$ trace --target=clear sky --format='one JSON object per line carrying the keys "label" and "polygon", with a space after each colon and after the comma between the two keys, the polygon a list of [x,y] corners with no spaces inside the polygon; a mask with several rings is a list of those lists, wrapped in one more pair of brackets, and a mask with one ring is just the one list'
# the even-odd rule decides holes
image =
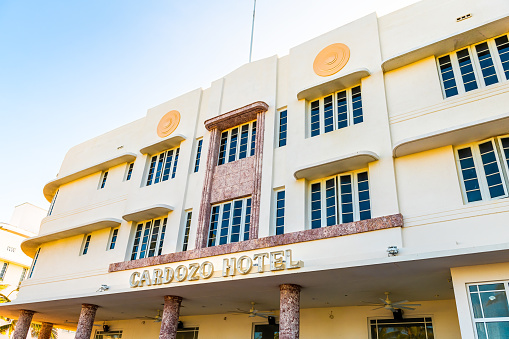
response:
{"label": "clear sky", "polygon": [[[43,186],[55,177],[67,150],[77,144],[144,116],[147,109],[198,87],[208,88],[211,82],[225,75],[248,61],[253,0],[180,1],[168,0],[0,0],[0,148],[2,161],[0,165],[0,221],[9,222],[14,206],[27,202],[45,208],[49,206],[42,193]],[[276,54],[285,55],[291,47],[373,12],[383,15],[413,3],[418,0],[257,0],[253,61]]]}

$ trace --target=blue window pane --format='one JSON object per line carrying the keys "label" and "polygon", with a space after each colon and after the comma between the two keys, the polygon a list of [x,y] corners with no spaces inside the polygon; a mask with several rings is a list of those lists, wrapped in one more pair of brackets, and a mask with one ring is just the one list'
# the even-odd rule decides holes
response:
{"label": "blue window pane", "polygon": [[450,57],[449,55],[439,58],[440,71],[442,76],[442,81],[446,97],[454,96],[458,94],[456,83]]}
{"label": "blue window pane", "polygon": [[458,61],[465,89],[467,92],[478,88],[477,83],[475,77],[474,71],[468,49],[464,49],[457,52]]}
{"label": "blue window pane", "polygon": [[475,318],[482,318],[482,312],[481,305],[478,293],[471,293],[470,296],[473,312]]}
{"label": "blue window pane", "polygon": [[320,134],[320,116],[319,101],[317,100],[312,102],[311,103],[311,135],[312,137]]}
{"label": "blue window pane", "polygon": [[368,211],[361,211],[360,214],[360,220],[364,220],[371,219],[371,213],[368,209]]}
{"label": "blue window pane", "polygon": [[227,148],[228,132],[223,132],[221,136],[220,146],[219,153],[218,165],[222,165],[222,164],[226,163],[226,152]]}
{"label": "blue window pane", "polygon": [[328,96],[324,98],[324,131],[325,133],[333,131],[334,129],[333,109],[332,96]]}
{"label": "blue window pane", "polygon": [[250,157],[251,155],[252,157],[255,153],[256,145],[256,126],[257,124],[255,120],[252,124],[251,141]]}
{"label": "blue window pane", "polygon": [[480,65],[484,80],[486,86],[497,83],[498,81],[492,58],[490,51],[486,42],[480,44],[475,46]]}
{"label": "blue window pane", "polygon": [[346,91],[342,91],[342,92],[337,93],[337,111],[338,129],[340,129],[348,126],[348,111],[347,100]]}
{"label": "blue window pane", "polygon": [[469,202],[473,202],[482,200],[482,197],[480,191],[469,191],[471,192],[466,192],[467,197],[467,201]]}
{"label": "blue window pane", "polygon": [[236,160],[237,144],[238,140],[238,128],[234,128],[231,132],[230,142],[229,155],[228,162],[232,162]]}
{"label": "blue window pane", "polygon": [[487,339],[485,325],[484,323],[476,323],[476,327],[478,339]]}
{"label": "blue window pane", "polygon": [[174,151],[172,150],[168,150],[170,151],[167,151],[165,167],[164,168],[162,179],[162,181],[165,181],[169,179],[170,171],[171,171],[171,167],[173,160],[173,155]]}
{"label": "blue window pane", "polygon": [[179,148],[177,148],[175,152],[175,156],[173,164],[172,173],[172,174],[171,178],[175,178],[176,174],[177,167],[179,156]]}
{"label": "blue window pane", "polygon": [[503,322],[488,322],[486,323],[487,333],[489,339],[495,338],[496,339],[509,338],[509,322],[505,321]]}
{"label": "blue window pane", "polygon": [[353,115],[353,123],[356,124],[363,122],[363,116],[362,103],[361,90],[360,86],[358,86],[352,89],[352,97]]}
{"label": "blue window pane", "polygon": [[469,286],[469,291],[472,292],[476,292],[478,291],[477,286],[478,285],[473,285]]}
{"label": "blue window pane", "polygon": [[506,79],[509,80],[509,43],[508,36],[503,36],[496,39],[495,40],[495,41],[499,55],[505,75]]}
{"label": "blue window pane", "polygon": [[285,146],[286,145],[287,133],[287,111],[285,110],[280,112],[280,116],[279,133],[279,147]]}
{"label": "blue window pane", "polygon": [[246,124],[241,127],[240,147],[239,150],[239,159],[242,159],[247,157],[248,138],[249,134],[249,124]]}
{"label": "blue window pane", "polygon": [[493,284],[483,284],[478,286],[480,292],[481,291],[492,291],[499,290],[504,291],[505,289],[504,284],[502,283],[495,283]]}

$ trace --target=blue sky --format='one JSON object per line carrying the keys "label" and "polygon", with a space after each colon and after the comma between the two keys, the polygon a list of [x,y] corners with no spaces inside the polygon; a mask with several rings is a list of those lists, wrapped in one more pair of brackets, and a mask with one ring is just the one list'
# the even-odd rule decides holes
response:
{"label": "blue sky", "polygon": [[[0,116],[1,120],[0,147],[2,162],[0,166],[0,221],[9,222],[14,206],[27,202],[45,208],[49,206],[42,194],[42,186],[55,177],[67,150],[77,144],[144,116],[147,109],[196,88],[209,87],[211,82],[230,72],[248,61],[253,0],[192,1],[150,0],[78,0],[74,1],[0,0]],[[360,1],[328,0],[257,0],[253,61],[276,54],[286,55],[289,48],[372,12],[382,15],[410,4],[417,0],[366,0]]]}

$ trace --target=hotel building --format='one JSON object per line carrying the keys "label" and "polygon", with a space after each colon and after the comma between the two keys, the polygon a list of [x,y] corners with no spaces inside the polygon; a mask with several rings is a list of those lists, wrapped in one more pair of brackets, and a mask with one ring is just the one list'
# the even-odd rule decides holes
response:
{"label": "hotel building", "polygon": [[0,306],[0,314],[20,318],[13,338],[24,339],[29,320],[41,322],[46,330],[55,325],[76,329],[77,339],[198,338],[202,339],[273,338],[397,338],[480,339],[509,338],[509,118],[509,1],[425,0],[381,17],[373,13],[292,48],[285,57],[274,56],[246,64],[212,83],[208,89],[197,89],[149,109],[145,117],[71,148],[62,163],[59,174],[44,187],[44,195],[52,204],[38,235],[22,242],[22,250],[34,260],[16,301]]}

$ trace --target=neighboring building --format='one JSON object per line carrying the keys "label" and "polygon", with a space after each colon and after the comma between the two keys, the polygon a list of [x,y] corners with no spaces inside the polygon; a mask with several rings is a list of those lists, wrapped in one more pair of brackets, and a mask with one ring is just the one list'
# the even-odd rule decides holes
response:
{"label": "neighboring building", "polygon": [[[0,307],[0,312],[24,320],[33,319],[77,329],[76,338],[167,338],[272,338],[278,330],[280,338],[380,338],[389,333],[411,338],[465,339],[509,338],[509,246],[507,226],[509,201],[509,1],[426,0],[381,17],[371,14],[291,49],[287,57],[274,56],[245,65],[211,84],[211,88],[195,90],[148,110],[145,117],[69,149],[57,177],[44,187],[44,194],[51,203],[50,214],[42,222],[40,235],[24,241],[21,249],[34,259],[31,276],[23,282],[17,301]],[[185,329],[175,332],[179,318]],[[266,321],[267,310],[277,318]],[[23,326],[16,330],[22,338]]]}

